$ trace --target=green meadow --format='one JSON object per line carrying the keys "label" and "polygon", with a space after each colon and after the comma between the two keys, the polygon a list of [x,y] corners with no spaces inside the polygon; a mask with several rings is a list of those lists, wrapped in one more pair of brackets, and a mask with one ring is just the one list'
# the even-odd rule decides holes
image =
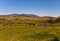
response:
{"label": "green meadow", "polygon": [[7,24],[7,25],[0,24],[0,41],[52,41],[56,36],[59,40],[60,38],[60,27],[58,26],[42,26],[38,25],[37,27],[37,25],[33,25],[21,24],[15,24],[17,25],[13,24],[11,25]]}
{"label": "green meadow", "polygon": [[[0,41],[60,41],[60,18],[58,18],[55,20],[54,21],[51,17],[50,20],[41,20],[38,18],[24,17],[22,20],[22,17],[17,17],[15,16],[11,17],[13,16],[7,17],[9,16],[2,18],[0,18]],[[26,18],[27,18],[27,19],[26,20]]]}

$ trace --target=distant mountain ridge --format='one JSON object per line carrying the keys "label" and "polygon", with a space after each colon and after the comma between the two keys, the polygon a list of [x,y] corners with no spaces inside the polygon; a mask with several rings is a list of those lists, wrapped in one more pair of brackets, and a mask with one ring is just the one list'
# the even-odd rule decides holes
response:
{"label": "distant mountain ridge", "polygon": [[21,16],[32,17],[39,17],[39,16],[32,14],[11,14],[9,15],[0,15],[0,17],[9,16]]}
{"label": "distant mountain ridge", "polygon": [[32,17],[36,17],[34,18],[38,17],[39,17],[39,16],[32,14],[12,14],[10,15],[17,16],[21,16]]}
{"label": "distant mountain ridge", "polygon": [[[36,19],[41,20],[49,20],[51,16],[42,16],[42,17],[32,14],[12,14],[8,15],[0,15],[0,18],[4,18],[11,19],[17,18],[22,19],[31,19],[38,20]],[[54,17],[53,17],[52,16],[53,20],[57,19]]]}

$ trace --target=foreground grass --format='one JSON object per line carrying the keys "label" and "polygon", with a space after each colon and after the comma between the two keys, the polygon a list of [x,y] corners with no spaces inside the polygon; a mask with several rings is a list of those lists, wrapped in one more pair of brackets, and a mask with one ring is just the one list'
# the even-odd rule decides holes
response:
{"label": "foreground grass", "polygon": [[49,41],[55,37],[58,37],[60,40],[60,27],[50,26],[33,26],[24,24],[14,25],[10,26],[12,25],[8,25],[2,26],[4,25],[0,24],[0,41]]}

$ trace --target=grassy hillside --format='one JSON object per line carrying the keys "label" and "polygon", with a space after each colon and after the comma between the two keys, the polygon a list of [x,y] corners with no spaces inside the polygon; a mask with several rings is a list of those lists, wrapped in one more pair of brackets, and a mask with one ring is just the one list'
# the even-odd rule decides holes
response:
{"label": "grassy hillside", "polygon": [[[4,17],[0,17],[0,41],[54,41],[56,38],[57,41],[60,40],[60,23],[48,23],[43,21],[47,21],[46,20],[42,20],[41,22],[40,18],[35,17],[37,18],[22,16],[24,17],[20,16],[18,17],[14,16],[16,17],[12,16],[2,16]],[[45,23],[46,24],[50,24],[48,25],[40,25]],[[8,19],[7,20],[7,18],[8,18]],[[21,20],[21,18],[22,18],[22,19]],[[33,18],[33,19],[32,20],[32,18]],[[56,24],[58,25],[55,25]]]}

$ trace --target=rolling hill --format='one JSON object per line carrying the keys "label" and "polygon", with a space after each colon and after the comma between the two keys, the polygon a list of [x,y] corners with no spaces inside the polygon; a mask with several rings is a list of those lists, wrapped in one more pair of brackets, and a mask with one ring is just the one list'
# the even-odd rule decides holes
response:
{"label": "rolling hill", "polygon": [[[48,20],[52,17],[48,16],[42,16],[42,17],[32,14],[13,14],[9,15],[0,15],[0,18],[4,18],[8,20],[12,20],[16,18],[19,19],[24,19],[35,20]],[[53,17],[51,18],[54,20],[57,18]]]}

